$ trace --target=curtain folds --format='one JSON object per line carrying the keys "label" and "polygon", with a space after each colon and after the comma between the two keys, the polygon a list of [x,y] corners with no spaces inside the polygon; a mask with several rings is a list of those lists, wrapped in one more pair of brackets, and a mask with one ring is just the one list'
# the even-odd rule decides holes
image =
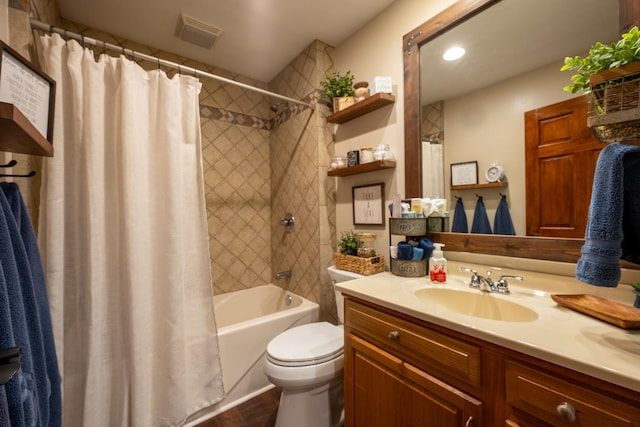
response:
{"label": "curtain folds", "polygon": [[220,400],[223,395],[211,286],[207,225],[203,183],[198,96],[201,84],[193,77],[176,75],[170,79],[161,70],[145,71],[131,60],[101,55],[97,62],[91,51],[55,35],[41,37],[41,61],[46,71],[57,83],[54,142],[55,156],[44,163],[39,228],[40,246],[47,279],[55,339],[63,382],[63,426],[181,426],[190,415]]}

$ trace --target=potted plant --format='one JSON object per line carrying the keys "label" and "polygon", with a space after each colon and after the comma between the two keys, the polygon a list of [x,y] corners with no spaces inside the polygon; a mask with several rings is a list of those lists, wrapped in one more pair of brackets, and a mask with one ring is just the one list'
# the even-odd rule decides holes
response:
{"label": "potted plant", "polygon": [[339,250],[341,254],[346,255],[357,255],[357,251],[359,244],[356,233],[352,231],[348,231],[346,232],[342,232],[340,241],[338,243]]}
{"label": "potted plant", "polygon": [[327,100],[331,103],[334,112],[337,112],[353,104],[354,102],[354,86],[353,88],[354,77],[349,70],[342,76],[337,70],[331,75],[326,77],[326,79],[320,82],[321,85],[324,90],[323,94],[323,98]]}
{"label": "potted plant", "polygon": [[629,32],[622,35],[620,40],[609,45],[596,42],[591,48],[587,56],[583,57],[578,56],[570,57],[566,57],[561,71],[572,70],[577,71],[571,78],[572,84],[565,87],[564,90],[574,93],[581,91],[588,93],[590,90],[590,77],[594,74],[607,70],[619,67],[640,60],[640,32],[637,27],[633,27]]}
{"label": "potted plant", "polygon": [[585,57],[577,56],[565,58],[561,71],[572,70],[576,72],[571,78],[572,84],[565,86],[564,90],[573,93],[583,92],[589,94],[590,106],[589,110],[588,125],[603,142],[618,142],[626,138],[637,138],[637,126],[628,126],[626,113],[619,114],[624,110],[639,108],[640,88],[640,30],[635,26],[630,31],[622,35],[620,40],[611,44],[595,43]]}

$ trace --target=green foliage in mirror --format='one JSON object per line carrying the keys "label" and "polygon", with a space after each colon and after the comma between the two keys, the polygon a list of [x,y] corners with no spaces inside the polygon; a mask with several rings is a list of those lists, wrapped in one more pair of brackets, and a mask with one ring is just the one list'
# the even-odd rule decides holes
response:
{"label": "green foliage in mirror", "polygon": [[637,27],[633,27],[629,32],[622,35],[620,40],[609,45],[598,42],[593,45],[586,57],[574,56],[576,57],[566,57],[561,71],[572,70],[577,71],[571,78],[572,84],[564,87],[564,90],[572,93],[576,93],[582,91],[586,93],[590,92],[589,77],[593,74],[640,60],[640,32]]}

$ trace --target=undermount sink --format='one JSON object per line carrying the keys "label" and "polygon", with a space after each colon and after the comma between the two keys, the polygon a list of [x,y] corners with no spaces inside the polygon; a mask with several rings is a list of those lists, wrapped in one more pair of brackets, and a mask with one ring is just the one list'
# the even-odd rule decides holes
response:
{"label": "undermount sink", "polygon": [[477,291],[473,292],[446,288],[425,288],[415,292],[416,297],[426,302],[433,304],[437,304],[457,313],[487,319],[514,322],[529,322],[534,321],[538,318],[538,314],[533,310],[520,304],[507,300],[508,296],[504,297],[498,297],[486,292]]}

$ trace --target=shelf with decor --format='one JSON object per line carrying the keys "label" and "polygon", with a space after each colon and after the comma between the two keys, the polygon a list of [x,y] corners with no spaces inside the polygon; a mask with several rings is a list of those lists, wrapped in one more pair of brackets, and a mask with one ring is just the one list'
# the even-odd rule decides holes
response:
{"label": "shelf with decor", "polygon": [[332,123],[341,124],[361,116],[395,102],[395,98],[392,94],[384,93],[377,93],[366,98],[345,109],[332,114],[327,117],[327,122]]}
{"label": "shelf with decor", "polygon": [[10,103],[0,102],[0,151],[46,156],[50,157],[53,156],[53,146],[20,111],[17,107]]}
{"label": "shelf with decor", "polygon": [[508,186],[508,182],[492,182],[490,183],[476,184],[460,185],[450,186],[451,190],[465,190],[478,189],[499,188],[503,188]]}
{"label": "shelf with decor", "polygon": [[328,171],[327,176],[336,176],[341,177],[370,172],[387,169],[392,169],[396,167],[396,161],[380,160],[375,161],[361,164],[349,167],[345,167],[332,170]]}

